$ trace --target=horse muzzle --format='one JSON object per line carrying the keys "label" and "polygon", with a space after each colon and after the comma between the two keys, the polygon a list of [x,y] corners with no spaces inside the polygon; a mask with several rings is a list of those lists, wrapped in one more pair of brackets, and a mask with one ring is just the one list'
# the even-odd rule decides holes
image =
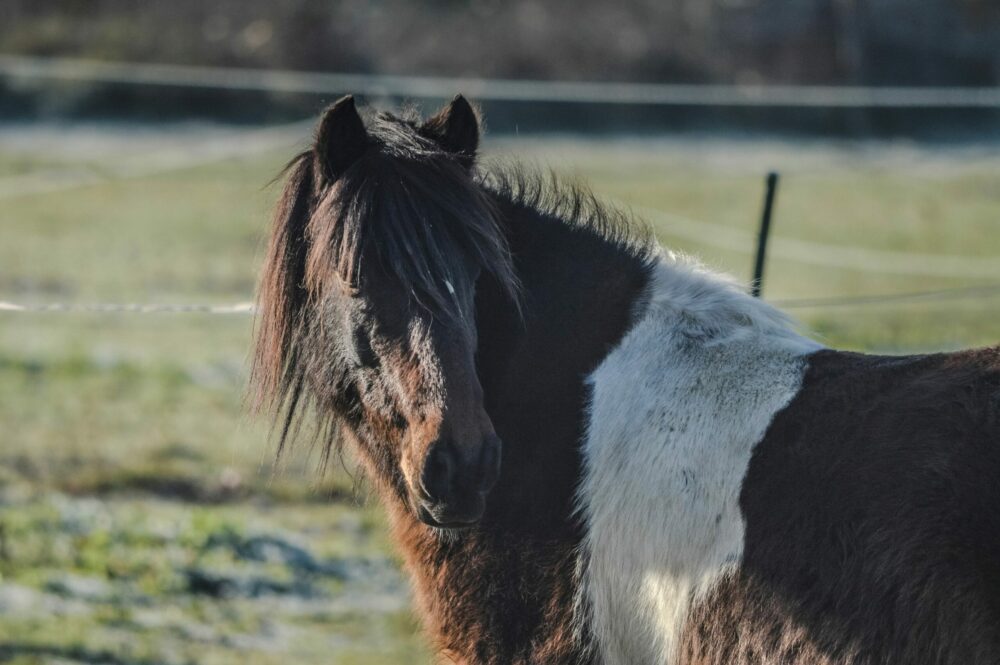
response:
{"label": "horse muzzle", "polygon": [[418,518],[427,525],[438,528],[462,528],[472,526],[480,521],[485,511],[487,495],[499,478],[502,445],[498,437],[491,433],[485,437],[482,443],[470,450],[462,448],[447,440],[439,440],[432,445],[425,461],[415,502],[415,507]]}

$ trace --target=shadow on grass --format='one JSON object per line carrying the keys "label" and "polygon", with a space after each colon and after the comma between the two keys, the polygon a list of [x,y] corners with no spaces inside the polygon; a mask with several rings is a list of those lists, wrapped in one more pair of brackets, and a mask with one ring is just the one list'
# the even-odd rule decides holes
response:
{"label": "shadow on grass", "polygon": [[97,665],[168,665],[163,661],[141,658],[120,656],[105,650],[92,650],[79,646],[63,647],[28,643],[6,642],[0,642],[0,663],[7,662],[19,657],[55,658]]}
{"label": "shadow on grass", "polygon": [[13,477],[39,487],[47,487],[74,497],[92,497],[105,500],[121,497],[141,497],[201,505],[237,504],[255,499],[263,499],[281,503],[325,504],[332,503],[360,505],[367,496],[367,487],[356,478],[334,475],[312,479],[281,475],[243,475],[237,470],[229,480],[221,473],[213,477],[200,472],[208,463],[192,462],[179,469],[164,468],[166,464],[157,460],[134,467],[116,466],[101,457],[85,458],[71,457],[41,461],[27,454],[0,455],[0,480],[7,471]]}
{"label": "shadow on grass", "polygon": [[109,498],[117,496],[146,496],[186,503],[201,504],[226,504],[239,503],[255,497],[266,498],[280,502],[321,503],[357,503],[358,495],[351,487],[334,481],[320,485],[296,484],[290,481],[248,483],[235,486],[227,486],[223,483],[177,474],[140,470],[125,470],[110,474],[95,474],[89,477],[85,474],[63,483],[62,490],[73,496],[94,496],[100,498]]}

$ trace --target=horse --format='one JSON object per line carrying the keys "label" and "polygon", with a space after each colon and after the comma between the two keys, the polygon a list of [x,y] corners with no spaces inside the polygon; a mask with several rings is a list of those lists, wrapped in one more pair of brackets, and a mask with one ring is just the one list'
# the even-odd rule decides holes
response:
{"label": "horse", "polygon": [[480,113],[461,95],[425,121],[412,112],[361,112],[349,95],[324,111],[312,145],[288,165],[260,281],[251,381],[257,406],[275,416],[282,447],[308,419],[331,450],[342,444],[352,450],[383,501],[427,632],[442,661],[472,664],[962,664],[1000,663],[1000,348],[892,358],[837,351],[811,340],[788,318],[734,281],[659,247],[643,224],[575,186],[515,165],[480,165]]}

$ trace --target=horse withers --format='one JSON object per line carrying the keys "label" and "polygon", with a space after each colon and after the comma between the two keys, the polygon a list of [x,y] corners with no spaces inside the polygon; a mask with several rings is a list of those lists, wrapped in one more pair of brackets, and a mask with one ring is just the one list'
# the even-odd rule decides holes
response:
{"label": "horse withers", "polygon": [[909,357],[877,357],[831,351],[800,335],[785,317],[729,280],[657,247],[644,227],[586,192],[511,166],[486,168],[478,165],[479,114],[460,96],[428,120],[380,112],[363,119],[349,96],[325,111],[313,146],[291,162],[274,222],[261,283],[252,378],[258,403],[284,419],[279,450],[306,412],[314,415],[328,446],[348,444],[382,495],[429,634],[443,658],[457,663],[752,664],[1000,663],[1000,350]]}

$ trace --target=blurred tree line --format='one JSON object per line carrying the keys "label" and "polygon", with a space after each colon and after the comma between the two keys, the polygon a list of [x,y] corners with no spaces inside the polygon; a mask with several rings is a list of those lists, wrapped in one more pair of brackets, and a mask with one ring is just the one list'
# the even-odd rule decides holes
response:
{"label": "blurred tree line", "polygon": [[512,0],[115,0],[0,0],[0,52],[85,57],[119,60],[357,72],[454,75],[521,78],[693,82],[768,82],[829,84],[1000,85],[1000,0]]}

